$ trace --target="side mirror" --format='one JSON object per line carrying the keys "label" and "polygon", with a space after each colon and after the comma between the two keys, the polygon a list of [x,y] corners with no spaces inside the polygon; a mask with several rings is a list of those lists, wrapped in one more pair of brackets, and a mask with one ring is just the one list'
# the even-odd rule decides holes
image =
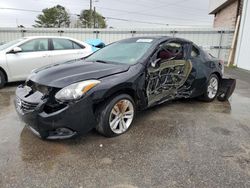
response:
{"label": "side mirror", "polygon": [[12,53],[17,53],[22,52],[22,49],[19,47],[15,47],[9,52]]}
{"label": "side mirror", "polygon": [[153,68],[157,67],[157,65],[161,60],[161,58],[159,58],[157,59],[152,62],[151,61],[151,65]]}

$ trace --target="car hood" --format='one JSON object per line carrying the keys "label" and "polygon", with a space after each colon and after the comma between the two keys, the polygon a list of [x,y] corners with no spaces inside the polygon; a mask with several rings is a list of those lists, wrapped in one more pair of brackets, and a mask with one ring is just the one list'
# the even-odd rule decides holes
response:
{"label": "car hood", "polygon": [[74,83],[81,81],[93,79],[101,79],[101,78],[116,74],[127,71],[129,69],[129,65],[124,65],[107,63],[91,62],[86,62],[82,60],[78,60],[80,61],[72,61],[60,64],[56,64],[44,67],[37,69],[30,75],[28,79],[36,83],[47,86],[59,88],[62,88]]}

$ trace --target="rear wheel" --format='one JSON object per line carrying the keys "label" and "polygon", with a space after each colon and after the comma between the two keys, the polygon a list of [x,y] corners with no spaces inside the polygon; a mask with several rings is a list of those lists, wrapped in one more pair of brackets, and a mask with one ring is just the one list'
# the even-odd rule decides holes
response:
{"label": "rear wheel", "polygon": [[98,109],[97,116],[98,124],[96,128],[99,133],[107,137],[112,137],[120,135],[126,132],[130,127],[133,121],[135,114],[135,104],[133,100],[129,95],[125,94],[122,94],[117,96],[110,100],[105,104]]}
{"label": "rear wheel", "polygon": [[0,89],[3,88],[6,83],[6,80],[5,75],[0,69]]}
{"label": "rear wheel", "polygon": [[202,101],[203,100],[207,102],[210,102],[214,100],[216,97],[218,93],[219,87],[219,79],[217,75],[216,74],[212,74],[209,79],[208,83],[207,84],[206,91],[202,97]]}

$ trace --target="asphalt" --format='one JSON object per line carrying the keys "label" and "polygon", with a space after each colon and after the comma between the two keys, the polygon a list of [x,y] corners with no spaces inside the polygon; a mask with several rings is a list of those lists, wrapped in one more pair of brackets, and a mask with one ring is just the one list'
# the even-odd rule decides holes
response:
{"label": "asphalt", "polygon": [[157,187],[232,187],[250,187],[250,73],[237,69],[226,69],[227,75],[237,79],[237,87],[232,97],[226,102],[215,101],[210,104],[195,100],[187,100],[175,101],[152,108],[138,114],[132,128],[124,135],[114,138],[106,138],[93,131],[87,135],[68,140],[50,141],[43,141],[32,134],[18,118],[13,105],[14,93],[17,83],[11,84],[0,91],[0,187],[66,187],[96,187],[101,188],[110,187],[114,188]]}

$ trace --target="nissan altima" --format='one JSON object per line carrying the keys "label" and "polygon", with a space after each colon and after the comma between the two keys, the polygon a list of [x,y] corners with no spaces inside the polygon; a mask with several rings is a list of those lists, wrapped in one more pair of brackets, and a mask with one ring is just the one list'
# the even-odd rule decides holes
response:
{"label": "nissan altima", "polygon": [[79,134],[84,134],[94,128],[101,134],[107,137],[119,136],[129,130],[135,117],[136,112],[173,99],[198,97],[204,101],[211,102],[217,97],[220,100],[226,100],[230,97],[234,90],[236,82],[234,79],[229,79],[223,78],[223,62],[215,58],[207,53],[202,49],[192,42],[184,39],[167,37],[139,37],[119,41],[111,44],[103,48],[84,59],[71,61],[60,64],[56,64],[38,69],[32,73],[24,84],[17,87],[15,103],[16,109],[21,119],[25,122],[32,132],[44,139],[58,139],[69,138]]}

